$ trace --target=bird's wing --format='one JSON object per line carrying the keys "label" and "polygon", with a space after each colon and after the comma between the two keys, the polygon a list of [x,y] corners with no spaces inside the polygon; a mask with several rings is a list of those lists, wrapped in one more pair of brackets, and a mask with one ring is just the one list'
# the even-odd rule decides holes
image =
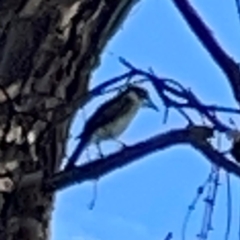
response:
{"label": "bird's wing", "polygon": [[84,127],[83,135],[88,134],[91,132],[93,132],[100,127],[104,126],[111,122],[112,122],[117,118],[127,113],[132,106],[132,99],[125,95],[120,94],[116,97],[110,100],[99,107],[96,111],[90,118],[86,124],[85,129]]}

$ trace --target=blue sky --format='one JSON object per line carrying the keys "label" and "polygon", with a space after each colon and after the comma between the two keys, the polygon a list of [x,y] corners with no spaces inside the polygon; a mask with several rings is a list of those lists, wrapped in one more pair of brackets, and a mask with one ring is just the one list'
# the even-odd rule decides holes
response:
{"label": "blue sky", "polygon": [[[100,180],[98,184],[98,196],[95,208],[90,211],[88,205],[92,198],[93,192],[93,186],[92,182],[72,187],[59,193],[53,216],[53,240],[146,240],[163,240],[168,231],[173,231],[174,239],[180,239],[181,227],[188,207],[195,195],[197,188],[206,178],[210,170],[210,164],[198,153],[187,146],[176,146],[176,147],[151,155],[127,167],[117,171]],[[132,11],[118,32],[109,43],[102,55],[102,63],[92,76],[91,88],[108,79],[123,73],[125,69],[118,61],[118,56],[122,56],[138,67],[145,69],[152,67],[159,76],[170,77],[180,81],[184,86],[189,87],[206,103],[214,103],[226,106],[235,106],[228,83],[223,74],[194,36],[170,0],[142,0]],[[214,35],[231,56],[238,61],[240,54],[239,40],[240,36],[240,23],[237,17],[234,0],[195,0],[191,1],[211,28]],[[120,138],[125,143],[130,144],[168,129],[186,126],[184,121],[175,111],[171,112],[167,125],[162,126],[163,109],[160,101],[151,86],[147,86],[151,91],[154,101],[160,108],[160,114],[147,109],[142,109],[129,128]],[[225,175],[222,173],[214,220],[214,230],[211,234],[209,239],[223,239],[226,223],[226,184]],[[240,209],[239,198],[240,198],[239,183],[235,178],[231,176],[233,207],[233,214],[231,240],[238,239],[238,229]],[[188,239],[193,239],[200,230],[203,212],[204,203],[201,199],[192,216],[187,234]],[[70,133],[74,136],[81,132],[84,117],[83,112],[78,111]],[[99,103],[106,99],[102,98],[95,101],[85,108],[84,114],[88,117]],[[108,153],[118,149],[119,145],[112,142],[104,143],[104,152]],[[70,155],[76,143],[70,138],[67,155]],[[92,160],[96,156],[94,147],[92,147],[90,153]],[[200,119],[196,117],[195,121],[200,123]],[[82,159],[86,159],[86,155],[82,155]]]}

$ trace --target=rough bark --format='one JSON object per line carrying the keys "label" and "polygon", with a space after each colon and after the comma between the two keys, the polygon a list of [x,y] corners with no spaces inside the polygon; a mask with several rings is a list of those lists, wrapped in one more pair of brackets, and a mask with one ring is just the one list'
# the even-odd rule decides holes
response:
{"label": "rough bark", "polygon": [[[80,103],[79,98],[87,91],[88,83],[92,70],[99,65],[99,55],[107,42],[116,31],[133,5],[138,1],[134,0],[48,0],[0,0],[0,147],[0,240],[38,240],[49,239],[49,225],[53,204],[54,194],[41,191],[41,184],[37,185],[26,184],[23,188],[17,183],[27,174],[42,171],[42,177],[46,178],[57,172],[64,154],[69,126],[73,115]],[[62,121],[62,116],[68,116]]]}

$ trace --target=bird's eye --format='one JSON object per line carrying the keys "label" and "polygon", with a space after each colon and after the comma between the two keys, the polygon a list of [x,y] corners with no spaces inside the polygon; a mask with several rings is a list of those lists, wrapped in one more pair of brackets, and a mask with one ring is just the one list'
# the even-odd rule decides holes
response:
{"label": "bird's eye", "polygon": [[149,97],[149,95],[147,91],[142,89],[139,91],[139,96],[144,99],[148,99]]}

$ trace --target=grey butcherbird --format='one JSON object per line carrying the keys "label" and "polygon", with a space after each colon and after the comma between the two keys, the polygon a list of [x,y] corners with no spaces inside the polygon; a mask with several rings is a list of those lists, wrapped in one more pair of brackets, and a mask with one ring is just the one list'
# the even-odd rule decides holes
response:
{"label": "grey butcherbird", "polygon": [[158,109],[151,99],[147,90],[141,87],[134,85],[129,85],[126,90],[123,91],[115,97],[101,105],[96,111],[89,119],[86,123],[84,128],[81,134],[76,138],[80,138],[81,140],[74,152],[70,158],[64,170],[73,168],[78,158],[86,146],[92,143],[100,144],[101,141],[112,139],[116,139],[119,135],[123,133],[139,110],[143,106],[148,107],[158,111]]}

